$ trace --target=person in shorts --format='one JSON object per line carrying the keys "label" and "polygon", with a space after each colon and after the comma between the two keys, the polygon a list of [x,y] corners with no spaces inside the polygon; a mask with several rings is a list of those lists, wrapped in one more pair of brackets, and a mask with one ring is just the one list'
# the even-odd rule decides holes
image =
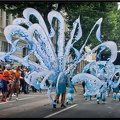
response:
{"label": "person in shorts", "polygon": [[10,76],[11,65],[9,64],[8,63],[5,67],[5,70],[3,72],[3,92],[1,100],[3,102],[7,102],[7,96],[8,90],[8,86],[7,86],[9,82]]}

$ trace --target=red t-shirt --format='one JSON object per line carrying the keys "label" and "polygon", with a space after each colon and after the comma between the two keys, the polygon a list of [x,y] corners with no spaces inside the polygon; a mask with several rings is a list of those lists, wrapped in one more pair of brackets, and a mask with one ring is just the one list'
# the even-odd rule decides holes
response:
{"label": "red t-shirt", "polygon": [[9,80],[10,72],[11,71],[6,70],[4,71],[3,72],[3,78],[6,82],[7,81]]}
{"label": "red t-shirt", "polygon": [[4,78],[3,77],[2,73],[0,73],[0,79]]}
{"label": "red t-shirt", "polygon": [[20,73],[19,71],[16,71],[15,76],[16,74],[16,79],[20,79],[21,74]]}

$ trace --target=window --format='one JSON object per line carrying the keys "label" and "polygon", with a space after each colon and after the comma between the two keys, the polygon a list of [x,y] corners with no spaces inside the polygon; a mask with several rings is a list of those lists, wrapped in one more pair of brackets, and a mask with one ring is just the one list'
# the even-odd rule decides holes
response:
{"label": "window", "polygon": [[11,44],[7,43],[9,42],[2,41],[2,45],[1,50],[3,52],[9,52],[11,48]]}
{"label": "window", "polygon": [[0,8],[0,26],[2,26],[2,10]]}
{"label": "window", "polygon": [[29,48],[25,47],[23,49],[23,57],[26,57],[24,56],[28,55],[28,49]]}
{"label": "window", "polygon": [[9,24],[9,16],[10,15],[6,14],[6,26],[10,25]]}

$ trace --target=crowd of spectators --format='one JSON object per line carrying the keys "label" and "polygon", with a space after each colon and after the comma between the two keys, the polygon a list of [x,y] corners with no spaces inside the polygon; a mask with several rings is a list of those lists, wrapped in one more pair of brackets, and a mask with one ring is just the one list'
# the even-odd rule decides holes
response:
{"label": "crowd of spectators", "polygon": [[3,102],[7,102],[7,101],[12,99],[12,96],[16,96],[16,100],[18,100],[18,98],[19,94],[23,93],[25,94],[29,94],[30,88],[34,93],[37,92],[41,92],[41,90],[37,90],[34,86],[28,84],[25,80],[25,76],[29,71],[29,69],[23,66],[15,66],[13,67],[9,64],[1,66],[0,67],[0,93],[1,101]]}

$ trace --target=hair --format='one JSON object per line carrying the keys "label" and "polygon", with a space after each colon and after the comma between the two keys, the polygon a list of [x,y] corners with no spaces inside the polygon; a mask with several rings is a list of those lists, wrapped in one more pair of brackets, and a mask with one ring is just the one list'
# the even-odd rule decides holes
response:
{"label": "hair", "polygon": [[88,69],[86,73],[89,73],[90,75],[90,70]]}
{"label": "hair", "polygon": [[12,70],[11,69],[11,74],[15,74],[16,73]]}
{"label": "hair", "polygon": [[2,71],[6,70],[5,69],[5,66],[2,66]]}
{"label": "hair", "polygon": [[70,82],[72,79],[72,77],[70,77]]}
{"label": "hair", "polygon": [[120,75],[118,71],[115,75],[118,76]]}

